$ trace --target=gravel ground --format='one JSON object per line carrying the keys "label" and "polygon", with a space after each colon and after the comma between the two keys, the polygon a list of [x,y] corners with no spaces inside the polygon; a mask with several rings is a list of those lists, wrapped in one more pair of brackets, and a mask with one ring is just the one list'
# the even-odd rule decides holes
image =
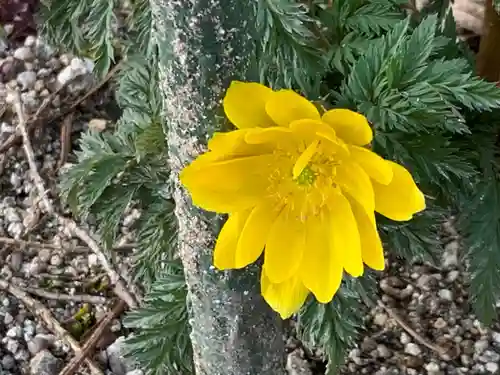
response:
{"label": "gravel ground", "polygon": [[[377,307],[370,313],[367,332],[351,352],[340,374],[410,374],[442,375],[447,374],[494,374],[499,372],[500,354],[500,328],[485,329],[469,311],[465,282],[466,276],[458,261],[459,243],[452,226],[448,224],[446,228],[446,250],[439,268],[423,265],[406,266],[394,261],[380,280],[381,300],[388,309]],[[112,307],[110,298],[102,291],[107,279],[94,254],[81,245],[67,230],[42,214],[33,184],[30,179],[24,153],[20,147],[11,147],[0,155],[0,278],[26,290],[48,308],[65,329],[78,336],[85,327],[101,317]],[[30,36],[22,44],[11,47],[0,39],[0,103],[5,102],[7,89],[19,89],[28,114],[33,114],[46,98],[50,99],[49,108],[55,110],[88,90],[92,84],[91,63],[67,54],[59,54],[36,37]],[[73,354],[72,349],[46,328],[46,324],[31,314],[30,309],[10,294],[0,291],[0,375],[21,374],[43,375],[56,374]],[[142,371],[136,370],[119,355],[124,333],[120,320],[115,320],[99,344],[95,360],[112,375],[141,375]],[[58,128],[47,127],[35,133],[33,140],[39,170],[49,181],[54,181],[61,147]],[[291,348],[287,365],[291,375],[311,375],[318,366],[307,359],[301,349]],[[100,303],[85,303],[38,295],[40,290],[69,294],[90,294],[101,297]],[[15,132],[14,122],[5,107],[0,107],[0,146]],[[125,243],[137,213],[132,211],[124,221],[122,231]],[[73,129],[75,133],[89,126],[91,115],[75,118]],[[126,257],[117,252],[117,261],[126,265]],[[54,94],[62,86],[67,86],[58,94]],[[12,31],[6,24],[6,33]],[[400,317],[395,319],[391,312]]]}
{"label": "gravel ground", "polygon": [[[107,276],[98,264],[97,257],[72,236],[68,229],[58,225],[56,221],[42,213],[42,205],[31,180],[28,165],[22,148],[15,145],[0,153],[0,281],[6,281],[20,289],[28,292],[31,297],[43,303],[63,328],[78,338],[88,327],[97,321],[111,309],[114,302],[106,293]],[[38,116],[50,116],[65,105],[69,105],[90,89],[94,81],[91,75],[92,62],[65,54],[59,54],[35,36],[29,36],[20,44],[11,45],[5,40],[0,40],[0,148],[15,132],[15,119],[8,105],[7,91],[14,88],[21,92],[21,100],[28,116],[33,115],[42,106],[46,105],[46,110]],[[72,349],[49,330],[45,321],[32,314],[34,310],[12,295],[0,290],[0,375],[21,374],[44,375],[57,374],[74,354]],[[49,182],[57,180],[58,161],[61,155],[60,132],[61,120],[51,124],[43,123],[43,129],[36,129],[32,137],[36,161],[40,174]],[[143,373],[124,361],[120,354],[125,332],[119,319],[115,319],[110,326],[110,330],[100,339],[94,360],[107,370],[103,373],[122,375],[139,375]],[[74,118],[73,131],[77,133],[89,126],[92,113]],[[122,246],[130,235],[129,229],[138,215],[133,210],[124,221]],[[96,297],[89,302],[61,300],[61,293],[67,295],[91,295]],[[125,268],[127,258],[117,251],[115,261]],[[69,214],[55,201],[56,210],[62,213]],[[4,29],[8,35],[13,30],[7,24]],[[48,184],[51,190],[56,188]],[[98,120],[92,122],[103,124]]]}

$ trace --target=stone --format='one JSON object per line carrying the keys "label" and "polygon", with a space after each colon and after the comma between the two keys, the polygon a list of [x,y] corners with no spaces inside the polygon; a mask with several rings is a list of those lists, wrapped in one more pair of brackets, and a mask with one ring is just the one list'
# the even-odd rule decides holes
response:
{"label": "stone", "polygon": [[42,350],[33,357],[30,362],[30,371],[31,375],[52,375],[56,374],[60,371],[61,367],[61,361],[55,357],[47,350]]}
{"label": "stone", "polygon": [[300,356],[299,351],[297,350],[290,353],[287,357],[286,369],[289,375],[312,375],[312,372],[306,360]]}
{"label": "stone", "polygon": [[7,338],[5,345],[5,349],[9,352],[13,354],[14,354],[18,351],[20,347],[20,343],[16,340],[11,338]]}
{"label": "stone", "polygon": [[417,357],[422,354],[420,347],[416,344],[411,342],[405,345],[405,353],[409,354],[413,356]]}
{"label": "stone", "polygon": [[448,268],[454,268],[458,266],[458,260],[459,242],[457,241],[453,241],[451,242],[445,246],[445,249],[442,264],[443,262],[443,267]]}
{"label": "stone", "polygon": [[425,370],[430,374],[434,374],[440,371],[440,367],[437,363],[433,362],[431,362],[426,365],[425,366]]}
{"label": "stone", "polygon": [[88,59],[81,59],[76,57],[71,60],[70,64],[61,70],[57,76],[57,81],[60,86],[64,86],[78,77],[83,76],[89,74],[93,71],[93,62]]}
{"label": "stone", "polygon": [[46,263],[48,263],[51,258],[51,251],[48,249],[41,249],[38,254],[38,258],[39,258],[41,262]]}
{"label": "stone", "polygon": [[386,345],[380,344],[377,347],[377,353],[379,357],[384,358],[390,358],[392,354],[390,350]]}
{"label": "stone", "polygon": [[437,329],[442,329],[446,327],[447,326],[447,322],[442,318],[440,317],[434,322],[433,327]]}
{"label": "stone", "polygon": [[33,89],[36,82],[36,73],[32,71],[25,71],[23,72],[18,74],[17,79],[18,84],[21,86],[22,90],[28,90]]}
{"label": "stone", "polygon": [[474,349],[476,353],[477,354],[481,354],[488,348],[489,344],[487,340],[479,340],[474,343]]}
{"label": "stone", "polygon": [[447,274],[446,281],[450,283],[451,283],[455,282],[458,278],[460,274],[459,271],[455,270],[452,270]]}
{"label": "stone", "polygon": [[489,362],[485,364],[485,368],[488,373],[496,374],[497,373],[499,369],[499,365],[495,362]]}
{"label": "stone", "polygon": [[11,370],[15,368],[16,366],[16,362],[13,356],[12,356],[8,354],[6,355],[4,355],[1,361],[1,364],[3,368],[7,370]]}
{"label": "stone", "polygon": [[49,342],[45,337],[41,335],[37,335],[30,341],[29,341],[27,345],[28,349],[32,355],[34,355],[44,350],[49,348]]}
{"label": "stone", "polygon": [[16,59],[24,61],[31,61],[33,60],[35,56],[31,49],[31,48],[23,46],[24,47],[20,47],[15,50],[13,55]]}
{"label": "stone", "polygon": [[356,348],[353,348],[349,353],[349,357],[354,363],[358,365],[362,365],[363,363],[361,357],[361,353],[360,349]]}
{"label": "stone", "polygon": [[108,364],[110,368],[114,375],[125,375],[128,371],[133,370],[131,364],[127,362],[124,358],[122,354],[123,346],[125,342],[125,336],[119,336],[111,345],[107,347],[106,352],[108,359]]}
{"label": "stone", "polygon": [[130,371],[125,374],[127,375],[144,375],[144,372],[143,371],[139,369],[135,369],[135,370]]}
{"label": "stone", "polygon": [[405,345],[411,342],[411,339],[406,332],[402,332],[400,336],[400,340],[401,344]]}
{"label": "stone", "polygon": [[361,350],[365,352],[370,352],[376,349],[377,347],[377,342],[371,338],[366,336],[361,344]]}
{"label": "stone", "polygon": [[14,318],[10,313],[6,312],[4,318],[4,323],[7,327],[8,326],[14,321]]}
{"label": "stone", "polygon": [[37,38],[34,36],[30,35],[28,36],[27,36],[24,42],[24,46],[27,47],[31,47],[35,46],[36,42],[37,42]]}
{"label": "stone", "polygon": [[388,317],[386,314],[382,313],[377,313],[374,318],[373,321],[375,325],[383,327],[386,323],[388,319]]}
{"label": "stone", "polygon": [[18,338],[22,337],[22,328],[18,326],[13,326],[15,327],[11,327],[6,333],[6,336],[12,338]]}
{"label": "stone", "polygon": [[107,122],[105,119],[95,118],[93,119],[91,119],[88,124],[88,128],[93,131],[100,132],[106,130]]}
{"label": "stone", "polygon": [[11,254],[10,261],[10,266],[13,271],[18,272],[20,271],[22,267],[23,257],[23,253],[20,251],[15,251]]}
{"label": "stone", "polygon": [[438,293],[439,298],[446,301],[452,301],[453,299],[453,293],[448,289],[440,289]]}
{"label": "stone", "polygon": [[492,334],[492,338],[495,343],[500,344],[500,333],[498,332],[493,332]]}
{"label": "stone", "polygon": [[58,254],[55,254],[51,256],[50,260],[50,264],[54,266],[60,266],[63,262],[63,261],[62,257]]}
{"label": "stone", "polygon": [[487,350],[483,352],[483,353],[479,358],[480,361],[484,363],[491,362],[499,362],[500,360],[500,354],[499,354],[496,352],[491,350]]}

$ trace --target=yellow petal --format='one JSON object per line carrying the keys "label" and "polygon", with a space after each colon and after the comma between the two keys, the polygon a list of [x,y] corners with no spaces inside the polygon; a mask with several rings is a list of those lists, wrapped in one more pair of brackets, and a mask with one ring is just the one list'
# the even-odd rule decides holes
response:
{"label": "yellow petal", "polygon": [[393,170],[393,178],[390,184],[384,185],[378,183],[374,181],[373,186],[375,197],[375,210],[381,214],[395,221],[404,221],[409,220],[417,213],[425,209],[426,205],[424,195],[418,188],[409,172],[402,166],[393,162],[389,162]]}
{"label": "yellow petal", "polygon": [[241,231],[244,226],[250,212],[250,210],[244,210],[246,211],[239,212],[229,215],[228,219],[222,228],[217,239],[214,251],[214,266],[221,270],[235,268],[235,254],[238,241]]}
{"label": "yellow petal", "polygon": [[292,277],[296,272],[301,262],[304,248],[305,236],[305,224],[286,206],[277,218],[270,230],[265,249],[264,260],[264,268],[269,279],[274,283],[280,283]]}
{"label": "yellow petal", "polygon": [[221,161],[201,163],[194,162],[181,171],[180,180],[190,193],[194,204],[206,210],[218,212],[230,212],[254,205],[265,195],[269,182],[268,176],[276,167],[273,163],[274,155],[266,154]]}
{"label": "yellow petal", "polygon": [[370,143],[373,138],[373,132],[366,118],[362,115],[356,112],[346,109],[333,109],[323,113],[322,120],[331,125],[336,132],[338,137],[350,144],[362,146]]}
{"label": "yellow petal", "polygon": [[350,145],[349,148],[352,159],[359,164],[370,177],[381,184],[387,185],[391,182],[393,175],[393,171],[391,166],[388,162],[378,155],[371,151],[363,147],[354,146]]}
{"label": "yellow petal", "polygon": [[291,130],[287,128],[274,126],[275,127],[263,128],[252,128],[245,136],[245,142],[251,145],[262,145],[263,148],[266,145],[273,147],[273,149],[279,148],[283,146],[288,146],[295,145]]}
{"label": "yellow petal", "polygon": [[246,266],[251,263],[255,262],[260,256],[264,248],[271,227],[279,212],[275,207],[271,207],[268,203],[261,203],[252,210],[243,228],[236,248],[235,263],[235,268],[241,268]]}
{"label": "yellow petal", "polygon": [[359,202],[367,212],[373,212],[375,208],[375,199],[371,181],[366,173],[357,163],[349,162],[345,162],[337,167],[336,172],[335,182],[339,184],[342,190],[347,192]]}
{"label": "yellow petal", "polygon": [[273,93],[271,89],[258,83],[252,82],[247,82],[233,81],[230,85],[223,100],[223,105],[227,118],[238,128],[244,128],[274,126],[274,124],[266,112],[265,107],[268,100]]}
{"label": "yellow petal", "polygon": [[304,150],[295,163],[292,171],[293,177],[294,179],[299,178],[298,177],[309,163],[317,151],[319,142],[318,140],[315,140]]}
{"label": "yellow petal", "polygon": [[261,272],[261,293],[266,301],[272,309],[279,313],[282,319],[286,319],[298,311],[304,303],[307,297],[309,292],[302,283],[299,277],[295,276],[279,284],[271,283],[264,270]]}
{"label": "yellow petal", "polygon": [[301,279],[304,284],[314,295],[320,303],[326,303],[330,302],[340,286],[343,273],[343,265],[341,255],[338,251],[332,251],[331,244],[331,231],[329,218],[325,212],[321,212],[320,215],[311,217],[307,219],[306,247],[307,251],[304,255],[300,268],[300,273]]}
{"label": "yellow petal", "polygon": [[363,263],[362,259],[360,235],[355,218],[352,211],[349,201],[341,194],[334,194],[329,205],[330,209],[331,231],[331,251],[340,254],[345,271],[355,278],[363,274]]}
{"label": "yellow petal", "polygon": [[320,115],[316,107],[309,101],[292,90],[286,90],[280,90],[272,94],[266,104],[266,112],[278,126],[288,127],[292,121],[303,119],[309,119],[318,120],[320,119]]}
{"label": "yellow petal", "polygon": [[363,261],[367,266],[375,270],[383,271],[385,267],[384,254],[382,244],[376,225],[374,214],[373,212],[369,213],[363,210],[363,208],[353,199],[349,199],[354,216],[355,216],[359,233],[361,242],[361,249]]}

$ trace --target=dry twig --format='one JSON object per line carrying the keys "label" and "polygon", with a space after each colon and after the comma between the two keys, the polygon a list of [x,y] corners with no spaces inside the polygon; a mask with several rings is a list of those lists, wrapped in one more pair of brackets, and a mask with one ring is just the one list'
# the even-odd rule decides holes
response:
{"label": "dry twig", "polygon": [[123,311],[125,307],[124,301],[120,300],[117,304],[112,311],[108,312],[104,317],[97,325],[93,332],[86,342],[82,349],[81,353],[72,358],[71,360],[60,373],[59,375],[73,375],[80,365],[83,360],[95,349],[98,343],[100,338],[104,332],[108,327],[114,318],[120,315]]}
{"label": "dry twig", "polygon": [[[72,348],[76,355],[80,355],[82,353],[82,349],[76,340],[63,328],[52,314],[50,310],[41,303],[30,297],[27,293],[4,280],[0,280],[0,288],[8,292],[21,301],[31,312],[35,316],[44,321],[48,329],[54,333],[59,339],[63,341]],[[100,368],[90,359],[86,358],[85,362],[93,375],[104,375]]]}
{"label": "dry twig", "polygon": [[47,194],[47,190],[37,168],[33,151],[26,126],[26,120],[19,95],[20,94],[16,93],[13,102],[15,111],[19,121],[18,126],[23,138],[23,146],[28,162],[32,177],[40,198],[47,212],[55,217],[61,225],[67,228],[88,246],[97,256],[102,266],[107,273],[116,295],[127,303],[130,308],[136,308],[138,303],[133,295],[127,288],[125,284],[108,260],[98,244],[87,232],[79,227],[74,220],[65,217],[56,212]]}
{"label": "dry twig", "polygon": [[394,310],[385,305],[382,301],[378,301],[378,305],[383,309],[411,336],[417,341],[429,349],[437,353],[442,357],[446,357],[447,350],[443,348],[431,343],[419,334],[407,324],[404,321]]}
{"label": "dry twig", "polygon": [[71,112],[64,118],[60,133],[60,141],[61,143],[60,156],[57,168],[61,168],[66,162],[69,154],[71,150],[71,134],[74,115],[75,113]]}
{"label": "dry twig", "polygon": [[65,301],[69,301],[90,303],[96,305],[102,304],[106,304],[107,300],[104,296],[97,296],[85,294],[79,294],[71,295],[58,292],[54,292],[46,291],[42,289],[31,287],[24,287],[23,290],[30,294],[36,295],[43,298],[47,299]]}
{"label": "dry twig", "polygon": [[[16,246],[21,247],[30,247],[42,249],[61,250],[65,252],[74,253],[80,253],[85,254],[90,252],[89,248],[85,246],[66,247],[48,243],[44,243],[35,241],[30,241],[5,237],[0,237],[0,244],[4,244]],[[120,244],[112,249],[115,251],[126,252],[133,250],[139,245],[132,243],[130,244]]]}

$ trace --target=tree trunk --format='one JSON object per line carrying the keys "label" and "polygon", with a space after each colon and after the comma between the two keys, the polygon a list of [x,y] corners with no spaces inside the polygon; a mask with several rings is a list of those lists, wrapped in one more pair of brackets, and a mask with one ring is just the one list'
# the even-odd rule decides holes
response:
{"label": "tree trunk", "polygon": [[477,69],[478,75],[489,81],[496,82],[500,81],[500,48],[498,48],[498,38],[500,38],[500,17],[494,7],[493,2],[495,0],[486,0],[485,6],[484,29],[480,44],[480,49],[477,58]]}
{"label": "tree trunk", "polygon": [[164,109],[168,124],[167,135],[169,150],[169,161],[175,186],[173,192],[176,205],[175,211],[179,224],[178,238],[180,255],[185,269],[192,328],[191,338],[193,347],[195,368],[198,375],[278,375],[284,374],[284,346],[281,322],[277,316],[267,305],[260,295],[259,270],[256,265],[241,271],[219,272],[212,265],[213,248],[220,226],[220,219],[193,206],[188,194],[180,185],[177,178],[179,170],[204,150],[208,139],[222,121],[221,99],[232,79],[249,79],[251,61],[254,55],[255,26],[254,1],[242,0],[151,0],[155,25],[155,31],[160,55],[161,87],[164,94]]}

